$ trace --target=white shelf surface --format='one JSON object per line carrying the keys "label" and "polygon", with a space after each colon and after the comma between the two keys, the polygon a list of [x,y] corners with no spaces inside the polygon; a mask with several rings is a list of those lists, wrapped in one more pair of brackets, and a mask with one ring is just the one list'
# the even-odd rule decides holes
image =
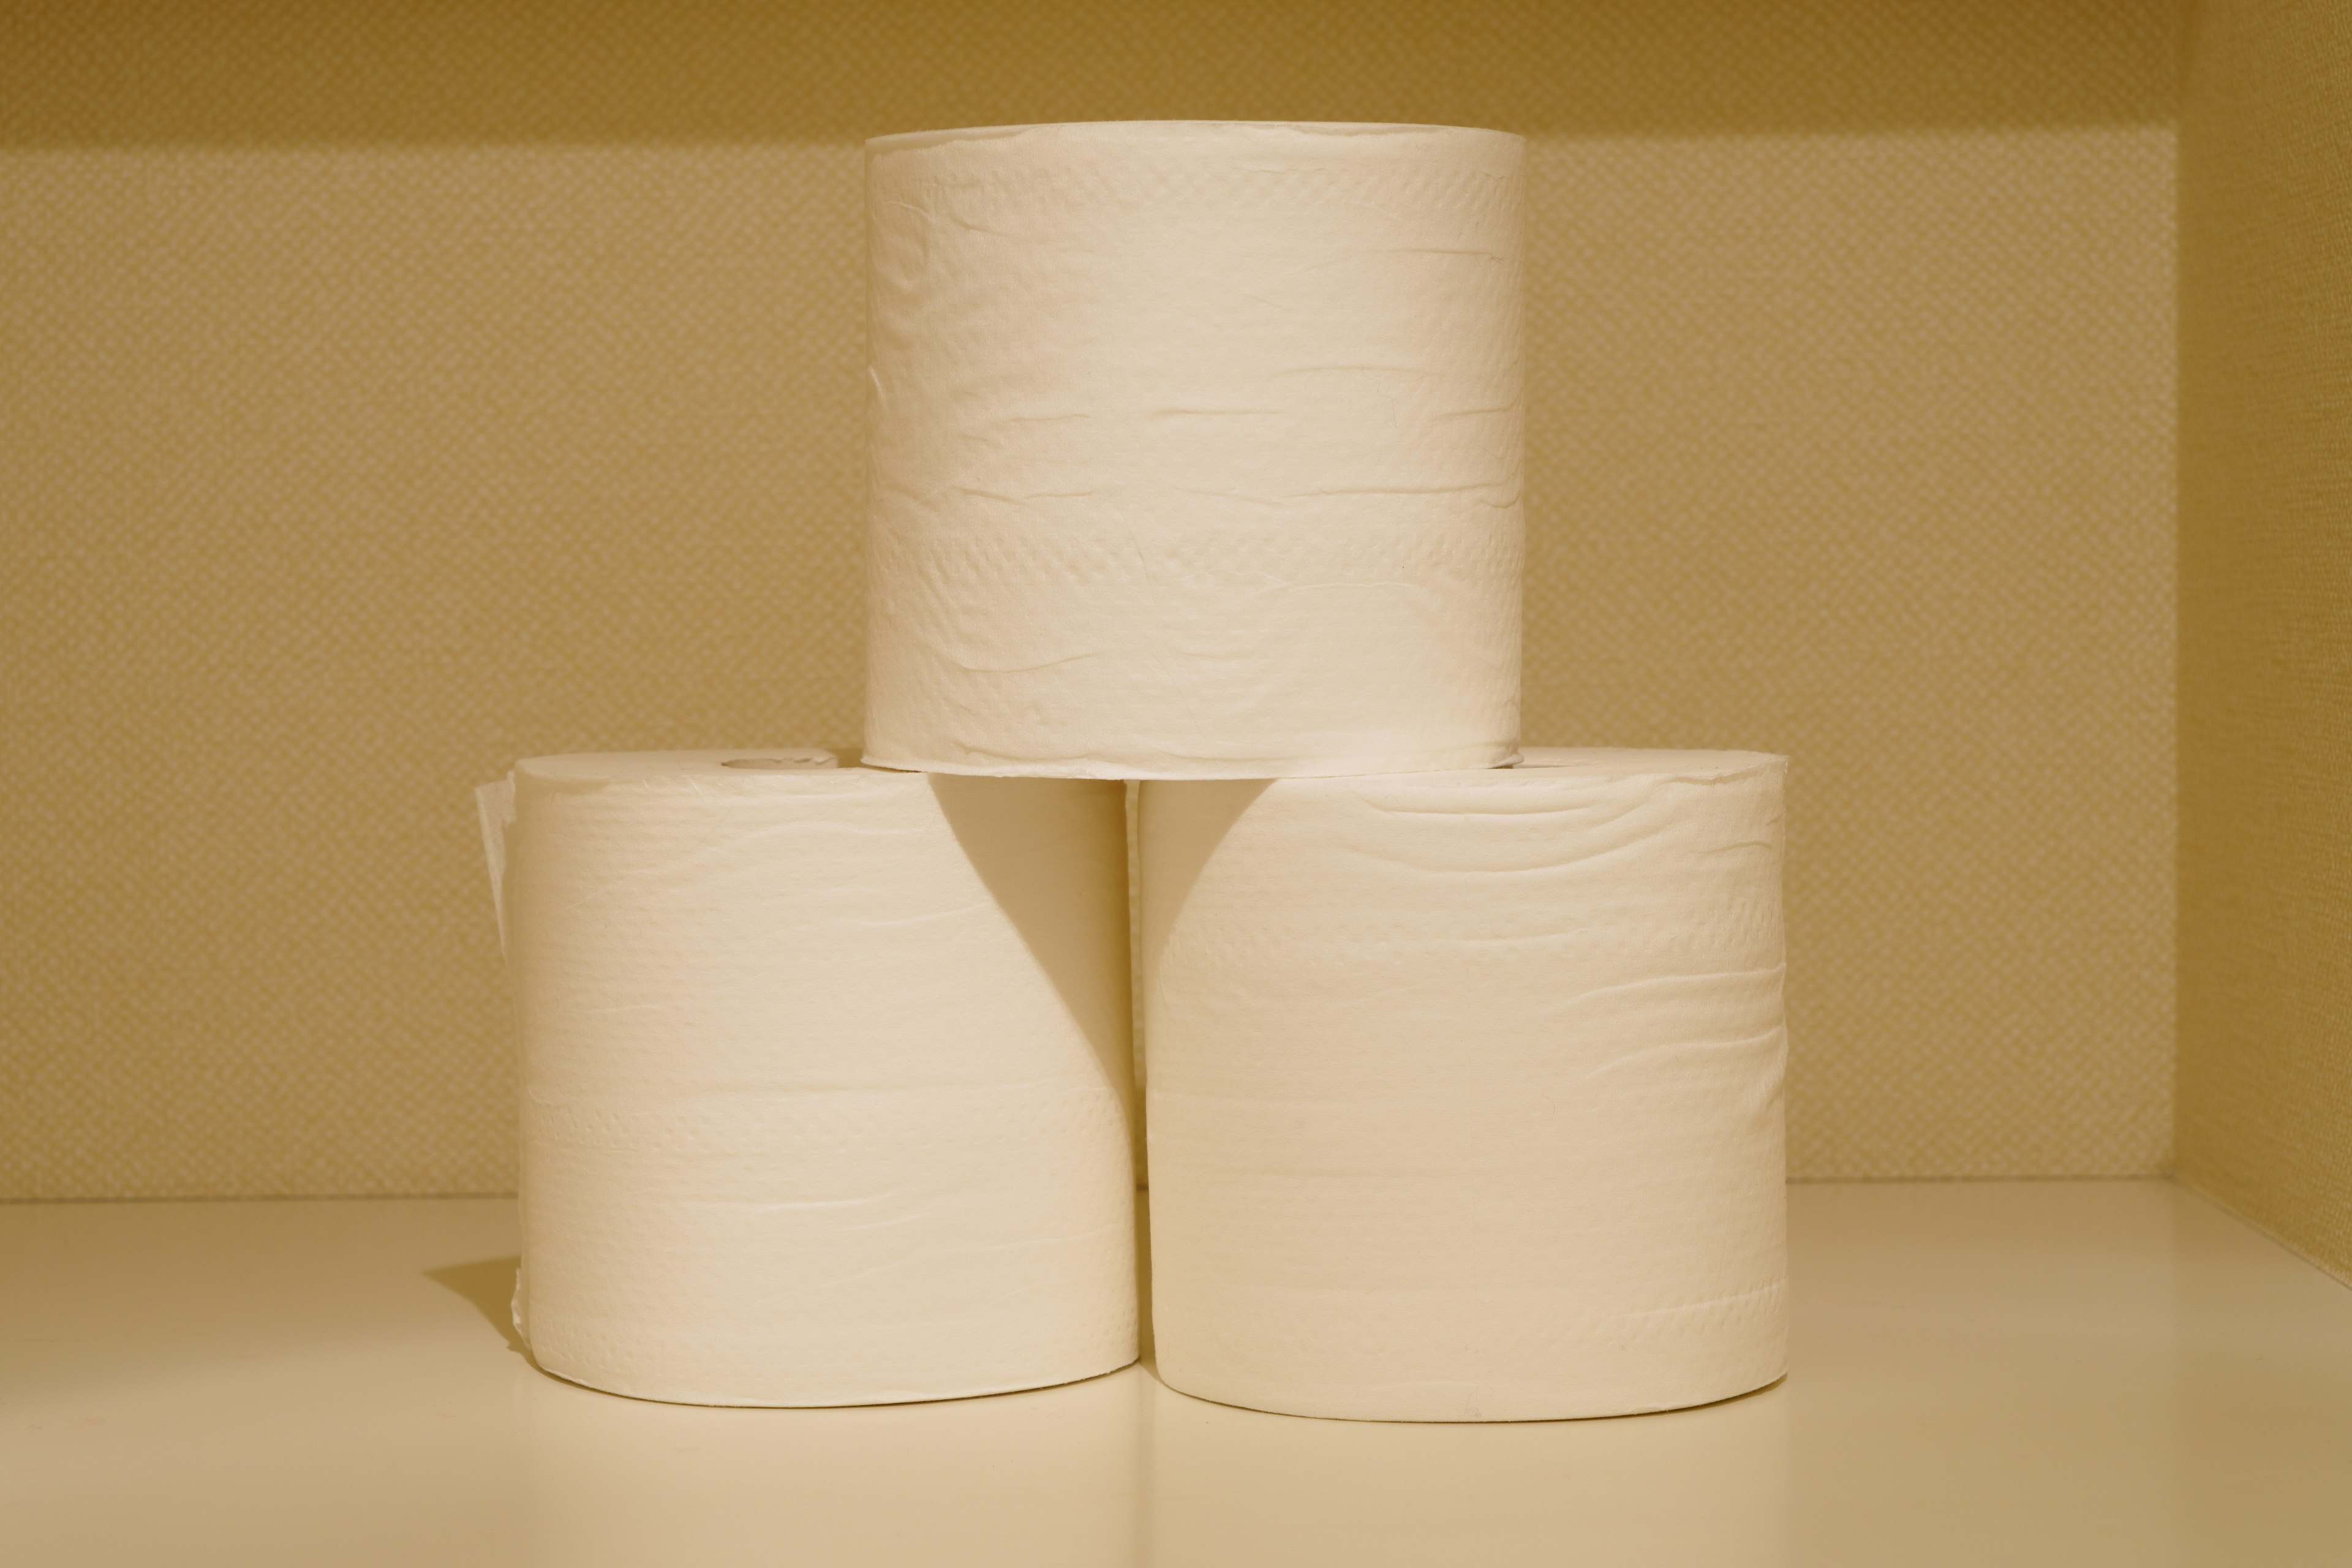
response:
{"label": "white shelf surface", "polygon": [[1614,1420],[1442,1427],[1328,1422],[1249,1413],[1171,1394],[1141,1367],[1060,1389],[945,1404],[811,1411],[711,1410],[636,1402],[576,1388],[532,1370],[503,1327],[517,1243],[512,1203],[486,1199],[0,1205],[0,1557],[13,1564],[457,1565],[1008,1564],[1081,1568],[1365,1564],[2099,1565],[2352,1563],[2352,1291],[2187,1191],[2153,1182],[1805,1184],[1791,1188],[1795,1325],[1791,1376],[1767,1392],[1699,1410]]}

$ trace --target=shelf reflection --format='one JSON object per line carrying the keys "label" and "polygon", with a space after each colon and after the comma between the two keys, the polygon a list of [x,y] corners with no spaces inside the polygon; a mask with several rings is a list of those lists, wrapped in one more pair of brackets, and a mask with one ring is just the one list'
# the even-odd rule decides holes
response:
{"label": "shelf reflection", "polygon": [[1625,1420],[1440,1426],[1309,1420],[1230,1408],[1172,1393],[1140,1366],[1077,1384],[986,1399],[832,1410],[715,1410],[624,1400],[523,1372],[513,1391],[532,1562],[579,1568],[667,1561],[1003,1564],[1103,1568],[1148,1563],[1513,1562],[1562,1548],[1655,1564],[1778,1562],[1787,1518],[1786,1399],[1779,1388],[1705,1409]]}

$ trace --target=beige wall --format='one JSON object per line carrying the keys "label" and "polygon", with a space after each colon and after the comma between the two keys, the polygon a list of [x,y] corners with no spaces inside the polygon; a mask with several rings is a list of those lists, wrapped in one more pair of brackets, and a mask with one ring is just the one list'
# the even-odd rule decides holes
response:
{"label": "beige wall", "polygon": [[1105,116],[1398,119],[1499,125],[1534,136],[1528,730],[1532,741],[1760,746],[1791,752],[1792,1153],[1805,1174],[2147,1173],[2168,1160],[2171,1044],[2173,16],[2168,5],[2066,0],[1352,4],[389,6],[5,6],[16,45],[0,54],[0,639],[6,661],[0,864],[10,934],[0,978],[0,1195],[498,1190],[511,1179],[506,1022],[467,787],[532,752],[856,738],[860,310],[858,137],[919,126]]}
{"label": "beige wall", "polygon": [[2168,1160],[2172,1047],[2172,143],[2167,128],[2118,126],[1548,142],[1538,192],[1527,729],[1539,741],[1754,747],[1790,754],[1790,1163],[1814,1176],[2153,1173]]}
{"label": "beige wall", "polygon": [[2179,1151],[2181,1174],[2340,1275],[2352,1279],[2352,14],[2336,0],[2207,0],[2191,14],[2183,127],[2181,681],[2182,879]]}

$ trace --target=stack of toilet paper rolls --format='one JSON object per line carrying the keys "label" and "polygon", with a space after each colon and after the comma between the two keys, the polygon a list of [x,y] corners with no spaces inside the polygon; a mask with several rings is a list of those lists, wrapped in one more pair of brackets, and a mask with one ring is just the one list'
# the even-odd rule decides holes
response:
{"label": "stack of toilet paper rolls", "polygon": [[1365,1419],[1484,1421],[1614,1415],[1725,1399],[1780,1377],[1785,1356],[1780,758],[1744,752],[1518,748],[1523,143],[1498,132],[1408,126],[1169,122],[1042,126],[888,137],[868,143],[871,395],[867,747],[860,763],[796,749],[557,757],[524,763],[481,800],[522,1046],[520,1331],[545,1369],[597,1388],[694,1404],[830,1405],[928,1399],[1072,1382],[1129,1363],[1136,1350],[1127,797],[1135,796],[1155,1336],[1161,1378],[1179,1391],[1268,1411]]}

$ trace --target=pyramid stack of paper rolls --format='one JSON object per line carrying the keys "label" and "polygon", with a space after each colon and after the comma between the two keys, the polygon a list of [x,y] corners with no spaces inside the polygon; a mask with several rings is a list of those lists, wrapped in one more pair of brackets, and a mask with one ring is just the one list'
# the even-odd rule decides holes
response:
{"label": "pyramid stack of paper rolls", "polygon": [[[691,1404],[814,1405],[922,1400],[1047,1385],[1113,1371],[1137,1357],[1133,1129],[1146,1128],[1157,1371],[1177,1391],[1267,1411],[1367,1419],[1482,1421],[1618,1415],[1719,1400],[1773,1382],[1785,1364],[1780,758],[1753,752],[1520,749],[1522,142],[1499,132],[1392,125],[1156,122],[1041,126],[891,136],[868,143],[871,462],[867,742],[862,760],[791,746],[527,760],[481,798],[522,1049],[520,1331],[543,1369],[593,1388]],[[1129,1029],[1134,984],[1149,1047],[1140,1098]]]}

